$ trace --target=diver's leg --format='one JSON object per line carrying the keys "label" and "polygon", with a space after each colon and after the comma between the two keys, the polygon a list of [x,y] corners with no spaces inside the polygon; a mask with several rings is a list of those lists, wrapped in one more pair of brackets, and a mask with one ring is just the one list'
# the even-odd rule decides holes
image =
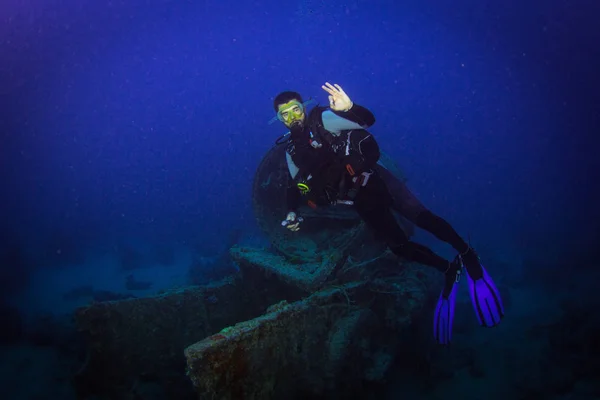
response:
{"label": "diver's leg", "polygon": [[430,210],[425,210],[418,214],[418,215],[414,222],[419,227],[431,233],[440,240],[441,240],[449,244],[460,253],[465,253],[469,248],[469,246],[447,221],[437,215],[433,214]]}
{"label": "diver's leg", "polygon": [[388,187],[393,200],[392,208],[396,210],[405,218],[419,227],[431,233],[440,240],[449,244],[461,254],[466,252],[469,248],[469,246],[446,220],[428,210],[420,201],[409,189],[406,184],[398,179],[387,169],[382,168],[378,170],[382,179]]}
{"label": "diver's leg", "polygon": [[425,246],[411,241],[398,224],[391,210],[393,200],[386,185],[380,178],[376,177],[373,182],[369,181],[366,187],[362,188],[355,199],[355,205],[359,214],[365,222],[374,232],[385,240],[392,251],[398,256],[407,258],[408,260],[431,266],[444,273],[444,284],[434,312],[433,327],[434,337],[438,343],[447,344],[451,342],[453,326],[457,283],[460,277],[461,265],[459,261],[450,262],[439,256]]}
{"label": "diver's leg", "polygon": [[387,189],[384,182],[375,176],[372,176],[367,186],[361,189],[358,193],[355,199],[355,206],[358,213],[365,222],[368,227],[374,232],[376,236],[384,240],[392,252],[399,256],[415,262],[434,267],[443,273],[449,270],[450,262],[439,256],[427,247],[423,245],[410,241],[402,229],[397,222],[391,211],[391,205],[393,200]]}
{"label": "diver's leg", "polygon": [[[398,181],[400,183],[394,183],[393,191],[395,203],[394,207],[416,225],[430,232],[439,239],[452,245],[460,254],[457,258],[456,262],[451,265],[446,275],[445,285],[437,305],[434,322],[434,333],[439,343],[446,343],[450,341],[452,327],[451,326],[454,304],[454,280],[459,278],[460,266],[464,265],[467,275],[471,297],[476,315],[481,325],[491,327],[499,324],[504,315],[504,309],[500,293],[491,277],[481,263],[477,254],[458,234],[447,221],[425,208],[403,183]],[[450,317],[444,319],[445,315]]]}

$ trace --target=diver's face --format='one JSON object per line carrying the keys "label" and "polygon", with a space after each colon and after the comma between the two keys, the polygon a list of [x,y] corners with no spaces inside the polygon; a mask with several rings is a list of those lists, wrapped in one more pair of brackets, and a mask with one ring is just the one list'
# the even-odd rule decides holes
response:
{"label": "diver's face", "polygon": [[289,102],[285,103],[278,106],[278,111],[277,113],[278,119],[284,123],[286,127],[290,128],[295,127],[303,127],[305,118],[305,110],[303,104],[297,100],[292,100]]}

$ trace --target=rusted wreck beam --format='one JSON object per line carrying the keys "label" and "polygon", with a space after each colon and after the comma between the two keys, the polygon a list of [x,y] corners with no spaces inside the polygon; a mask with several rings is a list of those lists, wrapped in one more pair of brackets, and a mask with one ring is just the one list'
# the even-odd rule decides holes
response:
{"label": "rusted wreck beam", "polygon": [[[380,315],[365,306],[354,306],[354,299],[373,299],[374,295],[381,299],[384,295],[373,293],[372,287],[365,283],[355,283],[332,288],[314,294],[304,300],[289,304],[285,302],[271,308],[267,314],[248,321],[239,323],[188,347],[185,351],[189,375],[200,399],[212,399],[227,400],[239,399],[250,400],[314,398],[319,395],[329,399],[351,398],[361,391],[365,382],[373,382],[382,379],[392,360],[394,352],[401,340],[397,329],[391,329],[385,315]],[[404,315],[401,329],[409,325],[414,314],[420,307],[420,302],[403,302],[396,311]],[[383,314],[387,307],[382,307]]]}
{"label": "rusted wreck beam", "polygon": [[[185,347],[232,324],[263,314],[267,307],[283,298],[298,300],[286,287],[284,291],[274,283],[259,291],[246,282],[228,279],[222,282],[210,285],[176,290],[157,296],[119,301],[95,303],[77,310],[75,314],[75,323],[87,342],[88,354],[86,362],[73,380],[80,398],[98,395],[114,398],[130,391],[139,380],[150,379],[164,386],[167,392],[187,386],[192,393],[191,386],[184,373],[186,363],[182,351]],[[178,394],[170,393],[171,398],[180,398]]]}
{"label": "rusted wreck beam", "polygon": [[325,254],[320,263],[315,262],[293,263],[283,256],[248,247],[240,247],[236,246],[230,250],[230,254],[233,260],[237,262],[242,270],[252,273],[256,271],[262,271],[267,275],[273,275],[279,278],[283,282],[307,292],[313,292],[319,289],[340,263],[343,263],[343,259],[344,255],[340,252],[333,252]]}

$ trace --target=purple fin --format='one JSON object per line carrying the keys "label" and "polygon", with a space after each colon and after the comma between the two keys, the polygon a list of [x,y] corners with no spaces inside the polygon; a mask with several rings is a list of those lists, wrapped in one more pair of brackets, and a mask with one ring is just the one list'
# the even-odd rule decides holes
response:
{"label": "purple fin", "polygon": [[447,299],[443,297],[443,290],[435,309],[434,316],[434,337],[439,344],[449,344],[451,340],[455,309],[456,288],[459,285],[455,283]]}
{"label": "purple fin", "polygon": [[492,279],[482,265],[482,274],[481,279],[473,280],[467,270],[467,274],[469,283],[469,290],[474,309],[480,325],[487,327],[493,327],[499,324],[504,314],[504,310],[500,294]]}

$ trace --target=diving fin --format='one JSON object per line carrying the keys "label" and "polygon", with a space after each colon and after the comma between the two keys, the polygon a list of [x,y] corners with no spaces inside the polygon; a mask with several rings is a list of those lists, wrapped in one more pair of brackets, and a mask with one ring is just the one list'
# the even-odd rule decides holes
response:
{"label": "diving fin", "polygon": [[451,268],[446,274],[445,279],[445,283],[436,306],[434,314],[434,319],[433,323],[434,327],[434,339],[440,344],[449,344],[451,341],[456,301],[456,292],[460,278],[461,270],[461,264],[457,265],[454,263],[449,267]]}
{"label": "diving fin", "polygon": [[469,249],[465,254],[460,256],[467,274],[469,285],[469,290],[475,313],[481,325],[485,327],[493,327],[499,324],[504,315],[504,308],[500,294],[494,282],[483,266],[480,262],[479,258],[473,249]]}

